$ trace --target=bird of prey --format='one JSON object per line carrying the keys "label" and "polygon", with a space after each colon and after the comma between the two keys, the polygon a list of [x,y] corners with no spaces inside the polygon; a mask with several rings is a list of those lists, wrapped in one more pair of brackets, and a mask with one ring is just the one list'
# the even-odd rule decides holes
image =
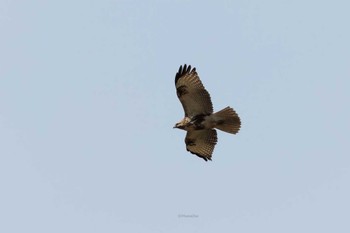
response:
{"label": "bird of prey", "polygon": [[210,96],[200,80],[195,68],[191,69],[190,64],[189,66],[185,65],[181,66],[176,74],[175,79],[176,93],[183,107],[185,114],[185,118],[175,125],[174,128],[178,128],[187,131],[185,139],[186,149],[190,152],[207,161],[211,159],[214,148],[217,142],[217,133],[215,128],[231,134],[235,134],[239,131],[241,124],[239,116],[231,107],[227,107],[213,114],[213,108]]}

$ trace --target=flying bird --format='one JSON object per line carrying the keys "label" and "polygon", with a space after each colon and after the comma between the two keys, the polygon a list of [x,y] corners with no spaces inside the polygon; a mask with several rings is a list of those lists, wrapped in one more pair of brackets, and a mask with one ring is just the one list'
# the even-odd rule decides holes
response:
{"label": "flying bird", "polygon": [[174,128],[178,128],[187,131],[185,139],[186,149],[190,152],[207,161],[211,159],[214,148],[217,142],[217,133],[215,129],[218,129],[228,133],[235,134],[239,131],[241,124],[239,116],[231,107],[227,107],[213,114],[213,107],[209,93],[204,87],[196,71],[196,68],[191,69],[190,64],[189,66],[185,65],[181,66],[176,74],[175,79],[176,92],[185,112],[185,117],[179,122],[175,124]]}

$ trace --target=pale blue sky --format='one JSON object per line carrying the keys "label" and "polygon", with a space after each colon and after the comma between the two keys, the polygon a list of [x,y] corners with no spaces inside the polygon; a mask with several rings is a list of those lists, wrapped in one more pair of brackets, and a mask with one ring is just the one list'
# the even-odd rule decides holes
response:
{"label": "pale blue sky", "polygon": [[[349,1],[264,1],[252,0],[203,2],[199,1],[118,1],[111,0],[91,1],[19,1],[1,0],[0,8],[0,232],[70,233],[111,232],[238,232],[243,233],[350,232],[350,163],[348,142],[350,111],[350,58]],[[178,67],[185,63],[195,66],[205,86],[211,94],[215,111],[230,105],[235,108],[242,120],[241,132],[235,136],[218,132],[219,141],[214,153],[212,162],[206,162],[187,152],[184,143],[185,132],[171,127],[183,117],[183,110],[175,94],[174,77]],[[178,216],[182,214],[197,216],[191,218]]]}

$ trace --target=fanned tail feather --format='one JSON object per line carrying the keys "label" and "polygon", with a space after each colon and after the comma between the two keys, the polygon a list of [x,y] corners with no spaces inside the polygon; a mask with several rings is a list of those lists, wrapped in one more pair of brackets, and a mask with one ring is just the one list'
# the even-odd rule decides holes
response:
{"label": "fanned tail feather", "polygon": [[216,128],[225,132],[229,133],[234,134],[238,133],[239,129],[240,129],[241,123],[240,119],[238,115],[234,110],[234,109],[230,107],[227,107],[214,114],[215,123],[216,121],[215,128]]}

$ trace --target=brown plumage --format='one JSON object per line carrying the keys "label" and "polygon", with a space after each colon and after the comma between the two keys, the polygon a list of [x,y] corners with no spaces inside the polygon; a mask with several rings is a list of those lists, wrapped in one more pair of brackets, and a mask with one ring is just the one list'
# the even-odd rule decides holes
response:
{"label": "brown plumage", "polygon": [[217,142],[217,133],[214,127],[228,133],[235,134],[239,131],[241,124],[240,119],[236,112],[231,108],[227,107],[218,112],[213,113],[213,107],[210,96],[200,80],[195,68],[191,69],[191,65],[187,66],[186,64],[180,67],[175,77],[175,83],[177,95],[183,107],[185,114],[184,119],[175,125],[174,128],[182,129],[187,131],[185,142],[187,151],[188,151],[202,158],[206,161],[211,159],[214,148]]}

